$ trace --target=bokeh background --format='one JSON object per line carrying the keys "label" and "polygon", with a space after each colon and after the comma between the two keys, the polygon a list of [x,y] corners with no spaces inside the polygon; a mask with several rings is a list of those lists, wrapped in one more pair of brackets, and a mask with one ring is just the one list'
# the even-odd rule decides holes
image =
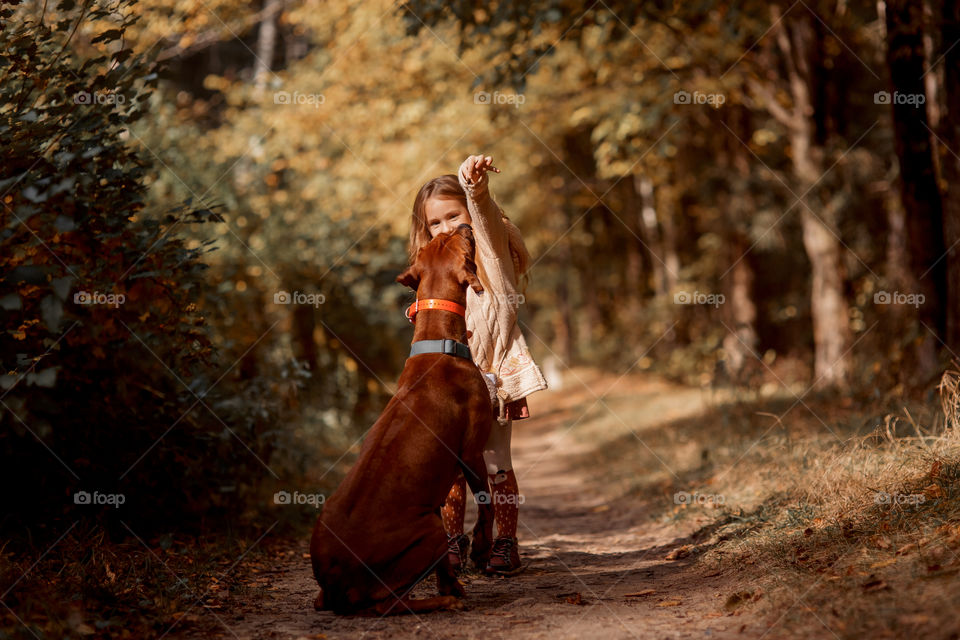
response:
{"label": "bokeh background", "polygon": [[325,0],[25,0],[0,3],[0,248],[0,417],[3,484],[11,488],[2,523],[21,534],[75,517],[78,491],[127,496],[124,505],[84,511],[109,531],[124,533],[122,522],[148,529],[250,519],[284,486],[332,487],[352,448],[390,396],[413,332],[401,313],[413,296],[393,280],[405,266],[411,204],[419,186],[476,153],[491,155],[502,172],[491,176],[492,195],[522,231],[533,258],[519,320],[533,354],[556,389],[569,382],[570,367],[646,372],[708,391],[760,399],[786,387],[828,399],[937,404],[936,385],[960,348],[960,8],[945,0],[747,2],[408,2]]}

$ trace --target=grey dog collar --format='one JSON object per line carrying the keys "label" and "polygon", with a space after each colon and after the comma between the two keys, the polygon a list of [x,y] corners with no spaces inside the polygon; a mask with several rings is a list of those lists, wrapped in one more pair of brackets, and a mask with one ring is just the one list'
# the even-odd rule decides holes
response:
{"label": "grey dog collar", "polygon": [[472,361],[472,356],[468,345],[459,342],[451,339],[438,339],[434,340],[423,340],[412,343],[409,357],[427,353],[442,353],[461,357]]}

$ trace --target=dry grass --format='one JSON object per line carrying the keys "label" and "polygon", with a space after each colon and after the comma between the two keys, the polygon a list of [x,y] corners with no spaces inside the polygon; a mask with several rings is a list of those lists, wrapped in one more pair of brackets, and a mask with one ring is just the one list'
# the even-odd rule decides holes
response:
{"label": "dry grass", "polygon": [[[769,618],[771,637],[960,637],[960,579],[960,372],[947,372],[939,388],[940,401],[910,403],[831,397],[806,397],[800,402],[788,391],[747,402],[721,401],[706,396],[698,405],[686,390],[657,388],[643,396],[644,383],[619,385],[607,398],[608,412],[599,407],[578,429],[590,440],[605,432],[602,452],[584,457],[580,463],[605,467],[605,480],[623,498],[647,501],[654,518],[704,522],[695,552],[700,561],[756,584],[748,603]],[[674,495],[678,490],[704,497],[701,504],[675,504]],[[671,396],[677,406],[665,412]]]}

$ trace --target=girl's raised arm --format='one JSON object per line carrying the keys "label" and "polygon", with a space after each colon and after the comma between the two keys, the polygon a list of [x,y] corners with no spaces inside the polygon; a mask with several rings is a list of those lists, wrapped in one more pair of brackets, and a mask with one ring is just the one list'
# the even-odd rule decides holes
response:
{"label": "girl's raised arm", "polygon": [[478,245],[478,249],[482,251],[485,259],[505,262],[499,266],[510,274],[509,280],[515,280],[517,276],[513,272],[513,263],[510,257],[508,233],[501,217],[501,210],[489,195],[487,171],[499,173],[499,169],[495,168],[491,156],[471,155],[462,163],[458,172],[458,179],[467,196],[467,204]]}

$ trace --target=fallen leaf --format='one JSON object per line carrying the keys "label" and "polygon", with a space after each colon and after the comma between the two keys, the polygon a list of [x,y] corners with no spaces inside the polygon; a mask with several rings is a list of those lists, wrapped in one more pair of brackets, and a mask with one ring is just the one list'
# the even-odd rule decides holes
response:
{"label": "fallen leaf", "polygon": [[657,607],[666,607],[679,606],[683,602],[680,600],[669,600],[656,604]]}
{"label": "fallen leaf", "polygon": [[683,545],[667,554],[665,557],[666,560],[675,560],[683,558],[689,556],[693,548],[692,545]]}
{"label": "fallen leaf", "polygon": [[895,557],[880,561],[874,563],[870,565],[870,568],[874,569],[887,567],[896,563],[897,559],[898,558]]}
{"label": "fallen leaf", "polygon": [[625,594],[625,597],[641,597],[653,594],[656,592],[655,589],[649,588],[651,589],[645,589],[637,592]]}

